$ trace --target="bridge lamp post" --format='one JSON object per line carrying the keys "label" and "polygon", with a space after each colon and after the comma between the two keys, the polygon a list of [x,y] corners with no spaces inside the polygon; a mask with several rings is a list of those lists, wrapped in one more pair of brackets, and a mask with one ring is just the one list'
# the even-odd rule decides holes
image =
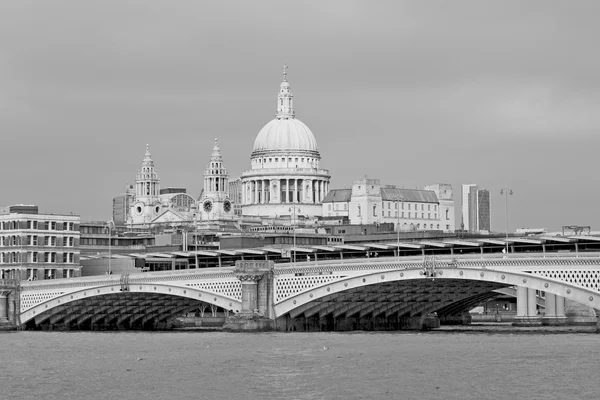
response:
{"label": "bridge lamp post", "polygon": [[396,202],[397,222],[397,257],[398,263],[400,260],[400,255],[399,257],[400,247],[400,204],[402,203],[403,206],[404,201],[403,197],[400,197],[396,199],[395,204]]}
{"label": "bridge lamp post", "polygon": [[[506,239],[508,239],[508,197],[509,195],[513,195],[513,190],[508,188],[506,185],[500,192],[501,195],[504,195],[505,199],[505,231]],[[506,243],[507,251],[508,254],[508,240]]]}
{"label": "bridge lamp post", "polygon": [[293,265],[295,265],[296,259],[296,220],[295,222],[296,216],[296,208],[294,203],[293,206],[289,208],[289,210],[292,214],[293,215],[292,220],[293,236],[293,240],[292,259]]}
{"label": "bridge lamp post", "polygon": [[114,223],[112,219],[111,220],[107,222],[108,242],[108,272],[109,276],[112,273],[111,268],[111,236],[112,238],[111,230],[114,226]]}

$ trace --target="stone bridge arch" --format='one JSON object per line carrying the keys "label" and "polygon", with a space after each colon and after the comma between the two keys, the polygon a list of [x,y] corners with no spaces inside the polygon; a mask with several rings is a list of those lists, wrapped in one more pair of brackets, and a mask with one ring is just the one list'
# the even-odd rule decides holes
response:
{"label": "stone bridge arch", "polygon": [[[466,306],[476,303],[485,297],[483,293],[504,287],[514,286],[543,291],[569,299],[596,309],[600,309],[600,292],[557,279],[519,271],[508,271],[503,269],[456,267],[431,270],[420,268],[404,269],[368,270],[364,273],[337,279],[319,285],[284,299],[274,305],[274,313],[276,317],[282,317],[288,314],[293,317],[303,314],[307,317],[318,314],[322,316],[331,315],[335,318],[345,313],[357,313],[364,315],[378,313],[388,315],[400,312],[409,312],[413,314],[432,312],[460,301]],[[434,281],[442,282],[447,281],[464,283],[468,286],[477,284],[482,285],[478,293],[467,294],[463,296],[450,294],[438,294],[435,304],[428,304],[427,300],[431,293],[410,293],[396,296],[398,301],[394,301],[395,293],[376,292],[364,298],[364,304],[352,304],[353,290],[355,294],[361,288],[372,287],[388,283],[410,282],[411,281],[431,281],[430,287],[434,287]],[[422,303],[419,305],[411,305],[403,304],[407,298],[412,302]]]}
{"label": "stone bridge arch", "polygon": [[43,291],[28,290],[21,294],[21,305],[20,324],[24,326],[39,326],[45,323],[51,325],[70,325],[93,324],[101,321],[105,324],[111,324],[118,327],[124,324],[144,326],[150,321],[155,325],[178,315],[200,308],[212,307],[234,312],[241,310],[241,301],[230,295],[215,292],[192,286],[186,286],[173,282],[138,282],[124,283],[122,279],[94,286],[79,287],[69,290],[54,290],[46,286]]}

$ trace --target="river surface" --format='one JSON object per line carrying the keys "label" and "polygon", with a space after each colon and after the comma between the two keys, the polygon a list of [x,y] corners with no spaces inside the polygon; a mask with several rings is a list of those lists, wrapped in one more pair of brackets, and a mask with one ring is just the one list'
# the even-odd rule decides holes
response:
{"label": "river surface", "polygon": [[399,332],[309,333],[236,333],[192,331],[187,332],[0,332],[0,399],[31,399],[446,399],[600,399],[600,335],[583,333],[542,334],[504,333]]}

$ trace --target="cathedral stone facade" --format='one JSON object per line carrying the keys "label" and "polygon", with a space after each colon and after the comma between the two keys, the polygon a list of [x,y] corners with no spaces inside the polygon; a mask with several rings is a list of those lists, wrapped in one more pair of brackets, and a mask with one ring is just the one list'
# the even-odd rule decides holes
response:
{"label": "cathedral stone facade", "polygon": [[256,137],[251,157],[251,169],[243,173],[241,179],[242,191],[242,215],[261,216],[274,218],[282,216],[300,216],[311,217],[320,216],[322,211],[321,204],[329,189],[329,170],[321,169],[319,165],[321,158],[315,137],[309,128],[295,117],[291,87],[288,81],[284,65],[284,73],[277,99],[277,110],[276,117],[264,126]]}
{"label": "cathedral stone facade", "polygon": [[231,181],[216,138],[209,162],[205,168],[203,189],[197,200],[185,193],[185,189],[170,188],[161,190],[159,177],[148,147],[140,169],[136,177],[134,196],[122,204],[131,204],[125,219],[129,227],[168,223],[209,223],[249,217],[272,220],[280,218],[284,221],[308,219],[314,222],[319,217],[345,217],[353,224],[365,224],[392,222],[401,230],[454,230],[454,204],[451,185],[442,184],[431,185],[422,190],[399,189],[391,186],[381,186],[378,180],[356,181],[351,189],[329,190],[330,172],[320,167],[321,157],[315,137],[309,128],[296,118],[293,103],[293,96],[284,65],[283,78],[277,97],[277,109],[275,117],[262,128],[256,137],[250,159],[250,169],[242,173],[241,177]]}

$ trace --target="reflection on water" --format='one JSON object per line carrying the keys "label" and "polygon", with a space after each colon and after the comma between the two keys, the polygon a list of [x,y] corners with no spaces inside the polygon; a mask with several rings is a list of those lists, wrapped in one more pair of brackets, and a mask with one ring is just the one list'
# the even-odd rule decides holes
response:
{"label": "reflection on water", "polygon": [[524,398],[557,399],[600,399],[600,334],[542,334],[414,333],[399,332],[389,333],[273,333],[241,334],[213,332],[13,332],[0,334],[2,352],[0,398],[89,399],[185,399],[189,398],[216,399],[433,399],[519,399]]}

